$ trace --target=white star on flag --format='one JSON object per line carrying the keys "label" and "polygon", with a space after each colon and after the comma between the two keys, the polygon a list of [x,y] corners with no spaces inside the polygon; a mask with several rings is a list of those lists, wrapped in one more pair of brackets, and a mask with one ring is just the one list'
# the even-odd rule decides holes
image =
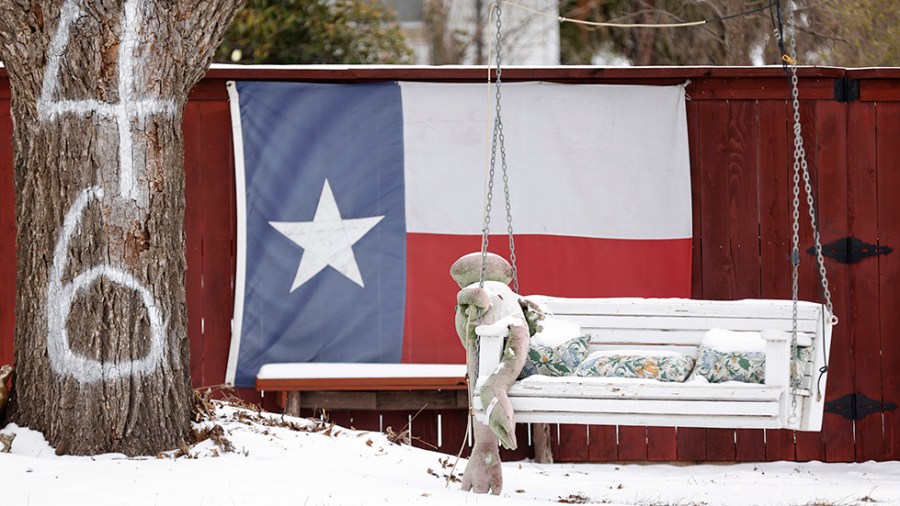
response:
{"label": "white star on flag", "polygon": [[304,250],[290,292],[294,291],[329,265],[363,288],[364,284],[352,247],[358,241],[382,220],[385,216],[349,219],[343,219],[329,184],[326,178],[313,221],[307,222],[268,222],[278,231]]}

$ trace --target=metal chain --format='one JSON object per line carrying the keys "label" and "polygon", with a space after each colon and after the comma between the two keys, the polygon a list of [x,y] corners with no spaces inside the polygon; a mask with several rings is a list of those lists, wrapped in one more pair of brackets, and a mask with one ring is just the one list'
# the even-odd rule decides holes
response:
{"label": "metal chain", "polygon": [[[799,249],[800,181],[801,158],[805,164],[805,154],[803,146],[799,111],[798,88],[798,82],[796,72],[796,62],[791,67],[791,88],[794,116],[794,146],[792,220],[792,241],[791,260],[792,270],[791,274],[792,284],[792,320],[791,359],[791,364],[797,353],[798,323],[799,277],[800,254]],[[793,28],[794,24],[793,8],[792,6],[789,21],[790,41],[792,55],[796,51]],[[797,396],[792,394],[789,422],[793,423],[796,419]]]}
{"label": "metal chain", "polygon": [[490,165],[488,187],[485,205],[485,211],[482,235],[481,262],[481,267],[479,287],[483,289],[485,278],[487,259],[486,261],[489,239],[489,235],[492,207],[492,203],[494,179],[494,163],[492,154],[492,160]]}
{"label": "metal chain", "polygon": [[489,237],[489,230],[496,162],[497,149],[499,144],[501,169],[505,200],[507,227],[510,251],[510,261],[512,268],[514,292],[519,293],[516,258],[512,220],[509,186],[509,178],[506,158],[505,143],[501,113],[501,90],[502,78],[501,55],[502,17],[501,7],[502,0],[497,0],[494,9],[496,13],[496,43],[495,116],[492,139],[488,188],[485,207],[485,213],[482,243],[482,260],[480,284],[483,288],[486,265],[486,260]]}
{"label": "metal chain", "polygon": [[[795,33],[794,4],[792,1],[789,22],[790,48],[792,61],[791,66],[791,86],[794,126],[794,185],[794,254],[796,258],[793,263],[799,263],[798,233],[799,227],[797,223],[799,216],[799,174],[802,173],[814,243],[816,258],[825,305],[828,311],[832,316],[832,324],[836,324],[837,320],[833,314],[833,308],[819,231],[817,226],[816,209],[803,142],[800,119],[797,68],[797,57]],[[795,285],[794,291],[798,290]]]}
{"label": "metal chain", "polygon": [[[816,209],[802,135],[801,119],[799,109],[799,95],[797,69],[797,61],[795,7],[794,2],[790,2],[788,25],[790,56],[790,73],[791,95],[794,123],[793,127],[794,135],[792,238],[792,327],[791,360],[797,356],[799,271],[800,253],[799,249],[800,181],[802,176],[814,242],[814,248],[823,297],[827,311],[830,316],[832,325],[836,325],[838,320],[834,313],[833,308],[816,215]],[[795,419],[797,399],[793,395],[791,406],[791,417]],[[822,344],[826,359],[821,375],[827,370],[827,352]],[[817,394],[821,397],[821,391]]]}

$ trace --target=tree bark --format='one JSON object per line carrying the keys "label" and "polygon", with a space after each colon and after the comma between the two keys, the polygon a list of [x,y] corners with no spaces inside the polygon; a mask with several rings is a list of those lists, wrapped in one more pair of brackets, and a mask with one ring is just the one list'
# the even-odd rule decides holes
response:
{"label": "tree bark", "polygon": [[9,407],[11,421],[40,430],[60,454],[124,453],[128,455],[152,454],[176,447],[189,431],[191,396],[186,324],[182,113],[189,89],[203,74],[240,0],[123,0],[78,1],[0,0],[0,54],[7,67],[11,83],[17,226],[17,281],[15,351],[17,382]]}
{"label": "tree bark", "polygon": [[535,462],[543,464],[553,464],[552,441],[550,431],[550,425],[545,423],[534,423],[532,426],[532,438],[535,451]]}

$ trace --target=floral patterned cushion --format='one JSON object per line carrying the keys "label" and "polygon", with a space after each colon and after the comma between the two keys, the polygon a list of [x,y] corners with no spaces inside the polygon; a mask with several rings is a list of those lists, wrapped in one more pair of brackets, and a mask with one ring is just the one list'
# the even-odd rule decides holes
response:
{"label": "floral patterned cushion", "polygon": [[694,357],[672,352],[665,352],[645,353],[637,351],[616,350],[614,351],[601,351],[595,352],[588,356],[576,370],[574,375],[585,377],[611,377],[652,379],[669,382],[683,382],[687,378],[694,366]]}
{"label": "floral patterned cushion", "polygon": [[581,363],[587,354],[590,337],[582,335],[571,339],[557,346],[546,346],[532,342],[530,346],[527,359],[519,378],[524,378],[532,375],[557,376],[563,376],[570,375]]}
{"label": "floral patterned cushion", "polygon": [[711,383],[716,383],[732,381],[763,384],[765,379],[765,352],[720,351],[713,348],[708,348],[701,346],[698,350],[697,362],[692,377],[701,376]]}
{"label": "floral patterned cushion", "polygon": [[[758,333],[725,331],[720,329],[713,329],[704,338],[698,350],[697,363],[690,380],[701,377],[712,383],[731,381],[764,384],[765,380],[766,364],[765,343]],[[804,376],[808,373],[812,350],[808,347],[796,347],[791,363],[791,385],[799,389],[804,383]],[[729,339],[734,343],[729,343]]]}
{"label": "floral patterned cushion", "polygon": [[805,376],[809,374],[810,364],[812,360],[812,347],[800,347],[798,346],[792,358],[791,367],[791,385],[795,388],[810,388],[805,380]]}

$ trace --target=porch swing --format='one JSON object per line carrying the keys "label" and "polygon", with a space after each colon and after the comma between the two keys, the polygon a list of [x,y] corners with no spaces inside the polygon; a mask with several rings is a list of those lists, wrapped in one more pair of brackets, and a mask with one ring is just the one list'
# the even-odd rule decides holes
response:
{"label": "porch swing", "polygon": [[[679,353],[696,356],[709,332],[727,336],[754,333],[763,340],[765,369],[763,383],[686,381],[666,382],[656,380],[569,376],[558,377],[532,376],[516,381],[507,392],[518,423],[559,423],[729,428],[793,429],[803,431],[821,431],[832,327],[837,323],[832,306],[800,124],[794,17],[792,8],[789,20],[790,55],[782,58],[790,68],[794,139],[792,235],[792,296],[790,300],[748,300],[726,301],[676,299],[524,297],[544,308],[552,317],[577,322],[583,334],[590,336],[589,352],[626,350],[630,353]],[[500,6],[503,0],[495,4],[497,34],[496,38],[495,117],[487,187],[482,244],[482,282],[483,286],[497,154],[499,150],[505,199],[514,288],[519,293],[501,110],[501,35]],[[808,204],[823,304],[798,300],[800,191],[801,178]],[[479,343],[477,376],[472,383],[472,408],[477,419],[486,420],[478,389],[499,366],[506,333],[492,325],[477,329]]]}

